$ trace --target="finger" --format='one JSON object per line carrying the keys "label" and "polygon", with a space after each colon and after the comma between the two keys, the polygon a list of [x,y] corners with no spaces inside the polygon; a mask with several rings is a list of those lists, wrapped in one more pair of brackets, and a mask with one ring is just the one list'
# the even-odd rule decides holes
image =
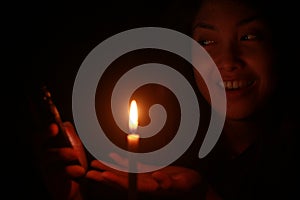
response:
{"label": "finger", "polygon": [[77,134],[75,129],[72,123],[70,122],[64,122],[64,128],[65,126],[67,136],[74,150],[77,154],[78,155],[78,159],[81,165],[87,170],[88,166],[88,162],[86,156],[84,147],[80,139]]}
{"label": "finger", "polygon": [[101,171],[114,171],[116,170],[112,168],[107,165],[106,165],[102,162],[101,162],[98,160],[93,160],[90,165],[91,167],[97,169]]}
{"label": "finger", "polygon": [[57,124],[55,123],[51,123],[45,130],[38,133],[37,134],[37,135],[36,139],[37,139],[44,144],[47,143],[48,140],[55,137],[59,132],[59,128]]}
{"label": "finger", "polygon": [[63,124],[65,127],[69,129],[74,131],[75,133],[75,131],[74,127],[72,123],[68,121],[65,121]]}
{"label": "finger", "polygon": [[49,136],[52,137],[58,134],[59,132],[59,128],[57,124],[53,123],[51,123],[48,128],[46,132],[46,134],[49,138]]}
{"label": "finger", "polygon": [[95,170],[91,170],[87,172],[85,176],[88,180],[89,179],[100,182],[106,181],[105,180],[102,175],[102,172]]}
{"label": "finger", "polygon": [[69,165],[71,166],[66,166],[65,169],[66,172],[70,177],[75,178],[83,177],[85,174],[85,169],[82,167],[78,165]]}
{"label": "finger", "polygon": [[158,172],[154,172],[151,174],[154,179],[158,182],[160,188],[161,188],[165,190],[170,189],[172,186],[172,180],[170,176],[165,173],[157,171]]}
{"label": "finger", "polygon": [[117,179],[119,179],[117,175],[113,175],[109,174],[106,172],[100,172],[96,170],[90,170],[86,175],[85,177],[88,179],[98,182],[104,183],[105,185],[116,189],[121,190],[127,189],[126,184],[123,183],[125,183],[127,179],[125,178],[122,179],[126,180],[122,183],[124,184],[120,184],[120,180]]}
{"label": "finger", "polygon": [[81,146],[82,144],[80,139],[79,138],[73,125],[71,122],[64,122],[63,125],[65,129],[67,136],[73,147],[74,146]]}
{"label": "finger", "polygon": [[33,144],[36,149],[37,152],[41,150],[44,145],[46,144],[49,139],[54,137],[58,134],[59,130],[58,126],[54,123],[52,123],[43,130],[36,131],[33,136],[34,136],[33,140]]}
{"label": "finger", "polygon": [[78,159],[78,156],[76,152],[71,148],[68,147],[64,148],[55,148],[47,149],[44,154],[40,156],[41,161],[45,164],[55,163],[57,162],[68,163],[72,161],[74,161]]}
{"label": "finger", "polygon": [[148,192],[154,192],[158,190],[159,188],[159,183],[152,177],[150,173],[140,173],[137,178],[138,182],[138,187],[139,191]]}
{"label": "finger", "polygon": [[119,174],[121,173],[114,173],[110,171],[106,171],[102,173],[102,177],[106,180],[111,182],[120,187],[121,186],[123,188],[128,188],[128,178],[127,173]]}

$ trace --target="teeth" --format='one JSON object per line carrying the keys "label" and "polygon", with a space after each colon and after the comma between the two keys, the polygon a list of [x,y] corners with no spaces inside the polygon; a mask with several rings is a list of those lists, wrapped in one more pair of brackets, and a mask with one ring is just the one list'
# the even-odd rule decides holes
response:
{"label": "teeth", "polygon": [[235,80],[233,81],[224,81],[219,83],[219,84],[222,88],[229,89],[238,89],[246,87],[252,84],[254,81],[239,80]]}

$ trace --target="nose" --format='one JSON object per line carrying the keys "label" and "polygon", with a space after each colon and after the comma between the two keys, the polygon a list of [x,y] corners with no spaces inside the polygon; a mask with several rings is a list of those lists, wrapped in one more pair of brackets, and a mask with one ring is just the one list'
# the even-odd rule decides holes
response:
{"label": "nose", "polygon": [[220,71],[225,71],[230,72],[235,70],[241,67],[241,63],[240,52],[237,45],[234,43],[229,43],[231,44],[227,44],[221,47],[219,52],[218,61],[217,65]]}

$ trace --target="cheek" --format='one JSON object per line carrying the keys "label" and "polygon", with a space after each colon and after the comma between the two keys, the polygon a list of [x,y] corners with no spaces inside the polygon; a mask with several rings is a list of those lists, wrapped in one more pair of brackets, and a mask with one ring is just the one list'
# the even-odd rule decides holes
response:
{"label": "cheek", "polygon": [[256,66],[261,69],[264,70],[271,70],[275,63],[276,55],[274,51],[274,48],[268,43],[260,43],[255,45],[255,44],[247,46],[245,46],[242,48],[241,49],[241,55],[243,55],[243,58],[246,60],[250,63],[252,64],[248,65],[254,67]]}
{"label": "cheek", "polygon": [[261,56],[257,56],[257,57],[252,59],[252,61],[249,60],[248,65],[248,66],[252,72],[257,78],[259,82],[258,89],[261,96],[267,96],[274,91],[277,86],[278,82],[278,71],[276,66],[277,64],[274,59],[271,55],[267,55],[262,53]]}
{"label": "cheek", "polygon": [[273,72],[271,71],[267,71],[265,75],[266,76],[261,76],[260,81],[260,86],[259,88],[260,92],[259,92],[261,96],[261,101],[264,102],[269,99],[269,97],[273,94],[277,87],[278,81],[277,75]]}
{"label": "cheek", "polygon": [[272,57],[265,56],[264,59],[258,60],[252,59],[256,61],[251,64],[252,68],[251,70],[255,73],[257,77],[260,82],[260,87],[259,87],[262,93],[269,93],[273,91],[276,88],[278,80],[278,72],[276,68],[276,64],[277,63],[273,62]]}

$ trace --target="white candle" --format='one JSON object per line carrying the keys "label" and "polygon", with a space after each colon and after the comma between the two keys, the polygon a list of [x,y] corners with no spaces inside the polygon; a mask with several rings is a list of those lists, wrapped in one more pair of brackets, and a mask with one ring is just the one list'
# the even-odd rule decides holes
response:
{"label": "white candle", "polygon": [[139,143],[139,135],[136,133],[138,125],[138,113],[137,104],[135,100],[132,100],[130,105],[129,116],[129,128],[130,132],[127,136],[128,148],[129,151],[135,151],[138,149]]}
{"label": "white candle", "polygon": [[[138,123],[138,113],[137,104],[135,100],[132,100],[131,105],[130,103],[129,120],[129,128],[130,132],[127,136],[127,141],[129,153],[134,152],[138,150],[140,136],[135,132],[137,131]],[[128,199],[131,200],[137,200],[137,173],[135,173],[137,165],[135,160],[130,158],[132,158],[133,157],[129,157],[129,171],[130,171],[128,175]]]}
{"label": "white candle", "polygon": [[128,149],[129,151],[133,151],[133,152],[137,150],[139,145],[139,135],[135,133],[131,133],[127,135]]}

